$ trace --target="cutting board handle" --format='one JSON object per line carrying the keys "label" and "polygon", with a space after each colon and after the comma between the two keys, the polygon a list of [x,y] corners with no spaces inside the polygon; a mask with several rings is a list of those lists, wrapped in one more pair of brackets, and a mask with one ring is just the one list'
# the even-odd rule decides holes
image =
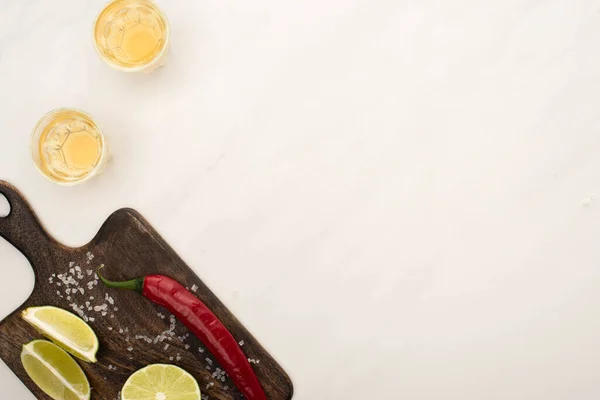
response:
{"label": "cutting board handle", "polygon": [[0,194],[5,196],[10,206],[10,210],[8,215],[4,217],[0,217],[0,237],[5,239],[25,255],[26,258],[31,261],[36,254],[45,253],[49,250],[54,241],[42,226],[39,220],[29,204],[22,195],[15,187],[4,181],[0,180]]}

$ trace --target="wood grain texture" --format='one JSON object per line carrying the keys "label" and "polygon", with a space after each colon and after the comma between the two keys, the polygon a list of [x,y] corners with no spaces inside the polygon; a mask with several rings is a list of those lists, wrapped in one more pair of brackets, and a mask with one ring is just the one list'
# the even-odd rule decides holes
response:
{"label": "wood grain texture", "polygon": [[[157,273],[171,276],[185,286],[196,289],[196,295],[217,315],[238,341],[243,341],[242,348],[248,358],[257,360],[253,367],[269,399],[276,400],[292,399],[293,387],[288,376],[261,345],[218,299],[140,214],[131,209],[121,209],[111,215],[91,242],[79,248],[69,248],[57,242],[44,230],[34,212],[20,193],[8,183],[0,181],[0,191],[9,201],[12,210],[8,216],[0,219],[0,235],[24,254],[31,264],[35,275],[35,288],[29,299],[0,323],[0,357],[35,395],[39,399],[49,399],[27,376],[20,362],[21,345],[41,336],[20,318],[21,311],[29,306],[52,305],[73,311],[73,304],[81,308],[101,341],[97,364],[79,362],[93,386],[92,399],[118,400],[120,389],[132,373],[148,364],[163,363],[178,365],[194,375],[207,399],[228,400],[243,398],[231,380],[220,372],[218,364],[208,350],[177,320],[173,334],[168,333],[171,328],[170,314],[166,310],[133,292],[106,289],[101,284],[94,284],[96,267],[104,263],[107,277],[117,280]],[[73,276],[77,284],[64,285],[56,275]],[[68,271],[77,266],[81,268],[81,273]]]}

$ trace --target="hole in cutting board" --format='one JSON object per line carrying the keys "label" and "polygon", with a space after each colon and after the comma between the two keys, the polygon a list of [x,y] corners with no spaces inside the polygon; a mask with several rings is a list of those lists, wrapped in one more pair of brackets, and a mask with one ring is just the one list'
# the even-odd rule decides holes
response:
{"label": "hole in cutting board", "polygon": [[[0,280],[0,314],[0,321],[19,307],[33,292],[35,279],[32,267],[26,257],[4,239],[0,237],[0,273],[10,276],[10,279]],[[9,215],[11,211],[11,206],[6,197],[0,192],[0,219]]]}
{"label": "hole in cutting board", "polygon": [[26,257],[4,239],[0,237],[0,272],[11,279],[0,279],[0,321],[15,310],[28,299],[34,290],[35,280],[34,271]]}
{"label": "hole in cutting board", "polygon": [[6,217],[10,214],[11,208],[9,203],[5,196],[1,193],[0,194],[0,218]]}

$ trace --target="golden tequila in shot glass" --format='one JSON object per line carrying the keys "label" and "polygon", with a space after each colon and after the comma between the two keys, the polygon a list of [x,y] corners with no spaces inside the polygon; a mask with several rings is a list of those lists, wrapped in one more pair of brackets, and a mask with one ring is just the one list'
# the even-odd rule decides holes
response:
{"label": "golden tequila in shot glass", "polygon": [[95,21],[93,34],[95,47],[101,58],[111,66],[119,70],[133,72],[140,71],[149,72],[163,65],[169,44],[169,25],[165,15],[151,0],[113,0],[100,13]]}
{"label": "golden tequila in shot glass", "polygon": [[83,182],[98,174],[102,171],[108,155],[106,140],[100,129],[90,115],[79,110],[67,108],[61,108],[50,112],[43,116],[34,129],[31,141],[31,151],[34,162],[39,171],[50,180],[58,184],[68,186]]}

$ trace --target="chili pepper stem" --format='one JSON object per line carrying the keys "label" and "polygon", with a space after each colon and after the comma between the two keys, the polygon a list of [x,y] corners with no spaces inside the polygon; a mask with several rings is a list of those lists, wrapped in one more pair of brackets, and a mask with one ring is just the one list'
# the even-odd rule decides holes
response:
{"label": "chili pepper stem", "polygon": [[126,281],[117,282],[111,281],[103,277],[100,272],[103,267],[103,265],[98,268],[97,273],[100,279],[103,283],[105,285],[109,288],[128,290],[132,290],[142,294],[144,282],[144,278],[138,278]]}

